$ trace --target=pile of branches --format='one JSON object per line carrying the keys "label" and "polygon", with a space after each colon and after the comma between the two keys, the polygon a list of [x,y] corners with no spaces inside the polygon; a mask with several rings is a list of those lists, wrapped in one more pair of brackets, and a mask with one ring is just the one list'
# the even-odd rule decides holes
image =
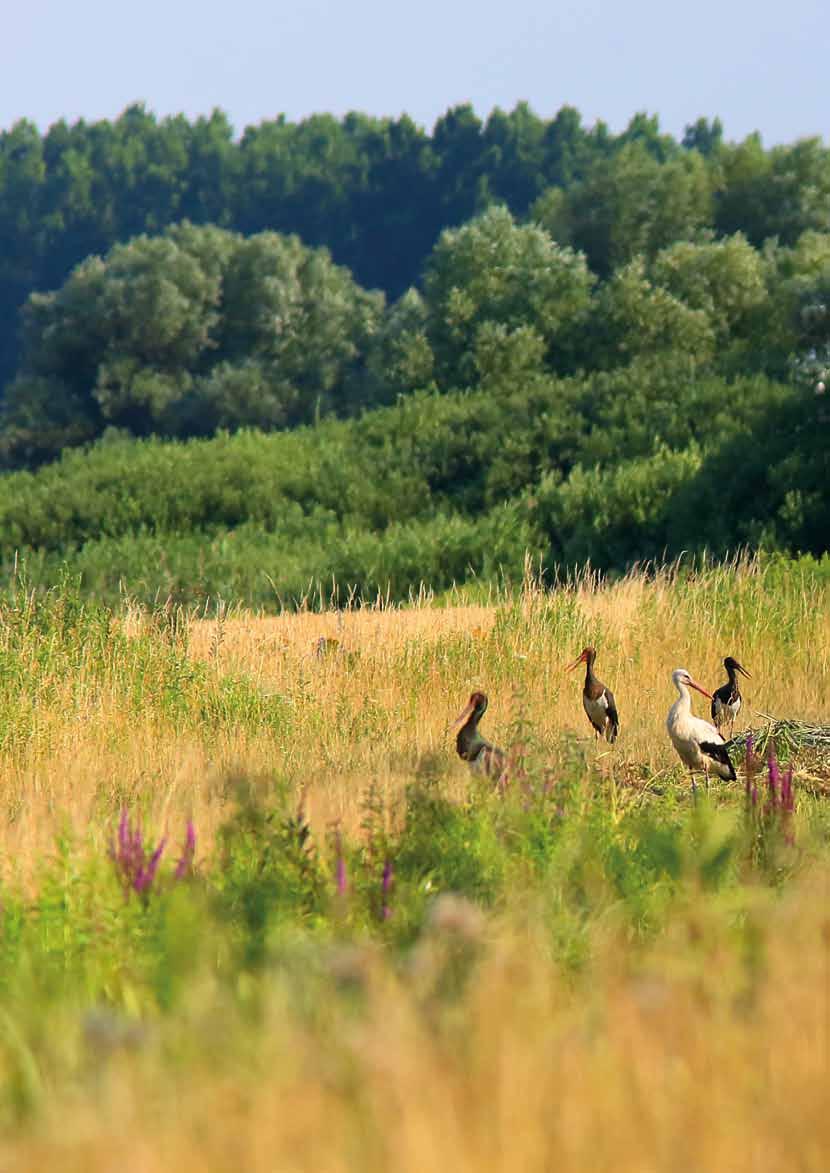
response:
{"label": "pile of branches", "polygon": [[779,719],[765,713],[757,713],[767,724],[745,730],[735,735],[730,742],[730,746],[739,747],[745,751],[748,738],[752,738],[753,753],[766,758],[772,749],[780,761],[796,759],[822,772],[830,774],[830,725],[817,725],[792,719]]}

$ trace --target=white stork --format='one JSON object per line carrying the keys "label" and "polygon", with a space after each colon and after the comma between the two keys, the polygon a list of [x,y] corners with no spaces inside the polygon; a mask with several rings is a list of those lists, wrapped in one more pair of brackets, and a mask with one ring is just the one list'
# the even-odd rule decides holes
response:
{"label": "white stork", "polygon": [[[694,716],[691,711],[691,697],[688,688],[693,688],[711,700],[711,694],[693,680],[688,671],[678,667],[672,674],[672,681],[680,695],[669,711],[666,724],[670,738],[680,758],[693,774],[697,771],[705,774],[707,785],[710,771],[725,780],[735,780],[736,774],[728,753],[724,739],[715,727],[707,721]],[[694,776],[691,783],[694,789]]]}

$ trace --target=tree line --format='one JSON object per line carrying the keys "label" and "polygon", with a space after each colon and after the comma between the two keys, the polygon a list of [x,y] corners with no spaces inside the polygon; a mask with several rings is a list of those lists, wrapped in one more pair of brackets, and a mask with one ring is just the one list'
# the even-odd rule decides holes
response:
{"label": "tree line", "polygon": [[[409,123],[350,118],[264,123],[235,142],[225,119],[157,121],[137,107],[113,124],[62,128],[71,141],[100,141],[109,176],[131,175],[130,199],[109,199],[76,155],[67,192],[89,177],[88,225],[107,219],[114,243],[88,248],[61,276],[57,243],[71,220],[39,215],[37,198],[9,200],[8,136],[1,150],[0,214],[29,215],[57,278],[25,293],[17,354],[0,413],[0,462],[10,473],[0,479],[0,549],[7,560],[21,550],[35,582],[54,582],[67,564],[92,589],[114,598],[124,586],[151,600],[160,589],[184,600],[219,594],[260,603],[301,597],[314,580],[403,597],[423,580],[438,588],[471,577],[520,576],[527,551],[550,570],[590,562],[607,571],[692,550],[724,555],[742,546],[821,555],[830,531],[830,455],[827,398],[813,393],[830,366],[830,181],[827,150],[813,139],[764,152],[757,137],[727,145],[717,122],[700,121],[677,143],[641,116],[616,138],[566,109],[546,124],[522,106],[481,123],[466,107],[449,113],[429,136]],[[193,142],[226,142],[226,170],[193,166]],[[279,193],[259,223],[227,210],[244,200]],[[10,248],[0,256],[5,275],[37,254]],[[240,162],[255,155],[271,177],[258,188]],[[33,159],[59,127],[29,138]],[[175,159],[188,179],[169,197]],[[155,158],[154,183],[137,183]]]}
{"label": "tree line", "polygon": [[469,105],[451,108],[429,133],[409,119],[316,115],[295,124],[280,117],[247,128],[238,139],[221,110],[192,122],[181,116],[159,119],[137,103],[113,121],[56,123],[45,133],[23,120],[0,135],[0,385],[7,383],[19,365],[16,313],[31,292],[59,288],[76,264],[139,235],[159,235],[173,223],[213,224],[248,236],[265,231],[298,236],[309,247],[326,246],[336,264],[347,267],[361,287],[382,290],[392,302],[420,280],[427,257],[443,229],[461,225],[496,202],[522,220],[532,214],[559,242],[585,254],[590,270],[602,279],[637,255],[649,257],[672,242],[708,231],[719,237],[742,233],[755,248],[771,238],[791,248],[805,231],[830,231],[830,153],[815,138],[765,151],[757,134],[739,143],[725,143],[719,119],[698,119],[679,141],[661,131],[657,119],[638,113],[617,136],[602,122],[586,127],[578,111],[566,106],[545,120],[523,103],[510,112],[495,110],[483,121]]}
{"label": "tree line", "polygon": [[[420,390],[444,395],[454,389],[483,390],[496,396],[546,379],[568,377],[586,380],[603,371],[645,371],[655,364],[687,372],[683,394],[694,397],[695,378],[717,375],[726,381],[755,374],[807,384],[819,374],[830,350],[830,234],[806,230],[791,247],[772,240],[759,250],[741,233],[718,238],[706,232],[622,259],[604,280],[590,268],[585,253],[556,240],[541,217],[518,221],[504,205],[494,205],[462,226],[443,230],[425,262],[422,282],[389,305],[381,292],[366,290],[322,248],[311,248],[295,237],[266,231],[247,236],[214,226],[174,225],[157,237],[141,236],[81,263],[57,291],[30,294],[22,314],[23,349],[19,372],[8,386],[0,418],[0,452],[7,467],[33,466],[115,429],[129,435],[186,438],[252,426],[271,431],[309,423],[326,415],[351,416]],[[621,408],[612,402],[593,421],[598,435],[610,436]],[[597,441],[595,459],[615,458],[619,449]]]}

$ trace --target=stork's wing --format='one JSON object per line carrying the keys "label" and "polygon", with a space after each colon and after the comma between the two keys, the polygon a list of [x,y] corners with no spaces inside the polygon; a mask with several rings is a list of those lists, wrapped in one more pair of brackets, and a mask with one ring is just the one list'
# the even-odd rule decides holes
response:
{"label": "stork's wing", "polygon": [[606,735],[607,739],[611,744],[615,741],[619,733],[620,724],[614,696],[607,687],[604,692],[607,699],[607,715],[608,723],[606,727]]}
{"label": "stork's wing", "polygon": [[689,720],[688,727],[694,738],[698,743],[709,742],[719,745],[725,744],[724,739],[716,727],[709,722],[701,718],[691,717]]}
{"label": "stork's wing", "polygon": [[728,768],[730,780],[735,780],[736,776],[734,768],[728,753],[726,745],[721,741],[720,743],[704,742],[699,742],[699,747],[702,753],[716,762],[723,764]]}

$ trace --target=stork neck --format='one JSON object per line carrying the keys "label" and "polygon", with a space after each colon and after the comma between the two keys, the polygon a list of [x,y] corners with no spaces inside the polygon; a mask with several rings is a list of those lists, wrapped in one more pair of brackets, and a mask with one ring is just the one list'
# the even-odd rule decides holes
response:
{"label": "stork neck", "polygon": [[676,686],[680,698],[675,702],[675,708],[678,713],[689,713],[691,710],[691,696],[688,687],[681,681],[677,681]]}
{"label": "stork neck", "polygon": [[485,743],[483,738],[478,730],[478,724],[484,712],[475,709],[457,734],[456,743],[458,752],[461,757],[469,760]]}

